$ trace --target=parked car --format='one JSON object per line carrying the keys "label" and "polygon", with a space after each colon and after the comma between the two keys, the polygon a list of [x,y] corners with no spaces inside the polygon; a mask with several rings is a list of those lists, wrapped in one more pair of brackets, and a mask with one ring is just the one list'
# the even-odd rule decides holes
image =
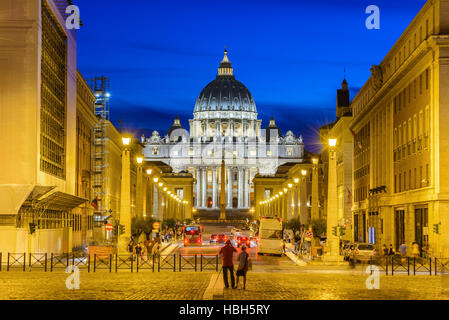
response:
{"label": "parked car", "polygon": [[373,244],[367,243],[358,243],[354,245],[354,249],[350,252],[349,256],[349,260],[353,262],[367,262],[376,257],[377,253],[375,248]]}
{"label": "parked car", "polygon": [[320,246],[323,246],[323,248],[326,244],[327,237],[323,236],[325,237],[320,237]]}

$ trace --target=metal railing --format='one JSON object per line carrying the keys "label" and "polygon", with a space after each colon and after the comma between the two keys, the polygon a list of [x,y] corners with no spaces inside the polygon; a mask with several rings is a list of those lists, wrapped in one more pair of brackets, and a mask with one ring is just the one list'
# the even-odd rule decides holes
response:
{"label": "metal railing", "polygon": [[169,270],[174,272],[189,271],[199,272],[208,271],[218,271],[220,262],[219,255],[215,254],[163,254],[143,256],[132,254],[117,254],[101,255],[95,254],[91,255],[42,253],[8,253],[6,261],[0,252],[0,271],[2,271],[2,264],[6,262],[6,271],[20,270],[25,272],[28,267],[28,271],[42,271],[46,272],[65,271],[68,267],[75,266],[82,270],[89,272],[118,272],[123,270],[131,272],[138,272],[145,271],[160,272],[165,270]]}
{"label": "metal railing", "polygon": [[412,275],[427,275],[449,273],[449,259],[444,258],[433,258],[411,257],[395,255],[396,256],[387,256],[377,257],[368,261],[368,264],[378,267],[379,271],[383,272],[387,275],[403,274]]}

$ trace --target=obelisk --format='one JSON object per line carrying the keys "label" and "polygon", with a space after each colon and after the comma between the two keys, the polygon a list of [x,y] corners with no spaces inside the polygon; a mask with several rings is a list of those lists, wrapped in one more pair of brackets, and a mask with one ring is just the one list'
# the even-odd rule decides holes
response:
{"label": "obelisk", "polygon": [[226,208],[225,189],[225,182],[226,178],[225,173],[225,162],[223,158],[221,166],[221,181],[220,200],[220,215],[219,220],[226,220],[226,213],[225,206]]}

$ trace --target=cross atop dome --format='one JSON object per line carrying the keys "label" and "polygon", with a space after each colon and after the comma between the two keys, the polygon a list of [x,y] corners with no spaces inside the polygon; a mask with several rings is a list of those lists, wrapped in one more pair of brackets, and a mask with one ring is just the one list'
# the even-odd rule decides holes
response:
{"label": "cross atop dome", "polygon": [[234,76],[233,74],[233,70],[231,62],[229,60],[227,54],[228,52],[225,48],[224,52],[224,56],[222,60],[218,69],[218,76]]}

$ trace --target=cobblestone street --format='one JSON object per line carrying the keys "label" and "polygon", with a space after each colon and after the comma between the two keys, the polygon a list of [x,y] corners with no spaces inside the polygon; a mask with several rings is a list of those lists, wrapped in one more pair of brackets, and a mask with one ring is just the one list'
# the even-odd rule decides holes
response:
{"label": "cobblestone street", "polygon": [[[67,290],[65,282],[68,275],[62,272],[45,273],[41,272],[0,272],[0,299],[12,300],[19,299],[46,299],[55,300],[102,299],[165,300],[190,299],[201,300],[214,272],[195,273],[191,272],[174,273],[165,271],[160,273],[144,272],[138,273],[117,273],[100,272],[94,273],[80,272],[80,290]],[[449,282],[446,277],[436,276],[380,276],[380,290],[368,290],[365,286],[367,275],[358,274],[298,273],[274,273],[248,272],[248,278],[247,289],[224,289],[224,300],[306,300],[315,299],[319,300],[350,299],[449,299]]]}

